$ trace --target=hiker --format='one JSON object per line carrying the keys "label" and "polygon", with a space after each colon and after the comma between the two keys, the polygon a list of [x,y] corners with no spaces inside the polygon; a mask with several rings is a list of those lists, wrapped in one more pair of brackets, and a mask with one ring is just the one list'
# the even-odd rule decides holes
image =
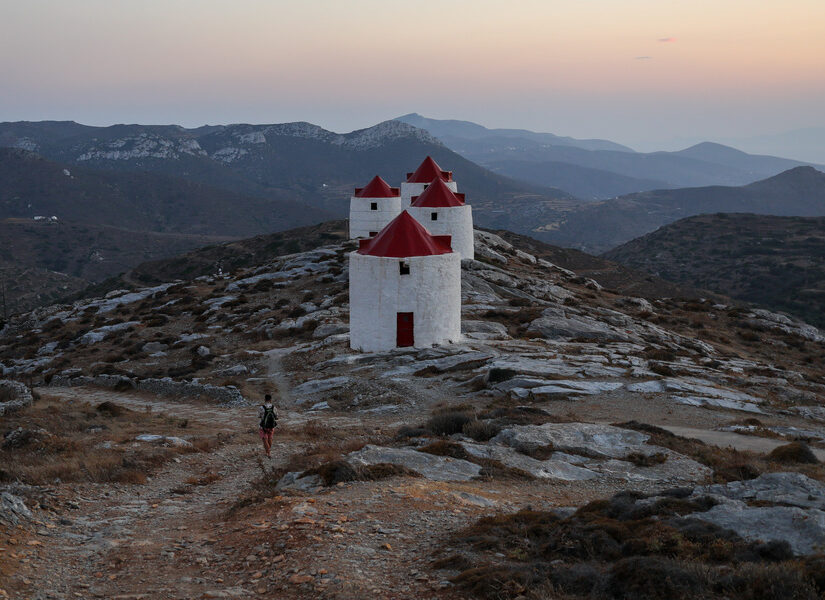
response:
{"label": "hiker", "polygon": [[259,434],[262,440],[267,457],[271,458],[271,449],[275,427],[277,426],[277,413],[272,402],[272,395],[266,394],[264,403],[259,408],[258,414],[260,422],[260,429]]}

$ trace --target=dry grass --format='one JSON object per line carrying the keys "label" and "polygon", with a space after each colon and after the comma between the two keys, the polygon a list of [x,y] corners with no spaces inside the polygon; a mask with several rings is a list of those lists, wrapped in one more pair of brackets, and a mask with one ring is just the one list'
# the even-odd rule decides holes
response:
{"label": "dry grass", "polygon": [[189,426],[186,432],[194,446],[190,448],[166,447],[133,441],[138,434],[147,433],[181,436],[180,420],[160,414],[134,411],[108,401],[96,407],[86,403],[63,403],[44,400],[5,419],[3,423],[4,434],[0,449],[0,480],[39,485],[52,483],[58,480],[65,482],[96,482],[145,483],[147,477],[167,461],[179,454],[210,450],[220,443],[207,429]]}

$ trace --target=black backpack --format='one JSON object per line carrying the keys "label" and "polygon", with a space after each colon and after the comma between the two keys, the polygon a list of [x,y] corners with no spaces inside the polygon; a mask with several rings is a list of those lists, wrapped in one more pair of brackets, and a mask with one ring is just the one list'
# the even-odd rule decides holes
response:
{"label": "black backpack", "polygon": [[277,424],[277,417],[274,411],[274,407],[269,407],[262,405],[264,409],[264,413],[261,419],[260,423],[260,427],[264,429],[273,429]]}

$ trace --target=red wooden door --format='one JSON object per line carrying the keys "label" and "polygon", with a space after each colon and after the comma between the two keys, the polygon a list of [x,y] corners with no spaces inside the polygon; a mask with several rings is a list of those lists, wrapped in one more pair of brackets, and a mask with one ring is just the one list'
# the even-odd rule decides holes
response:
{"label": "red wooden door", "polygon": [[414,345],[414,329],[413,312],[399,312],[397,315],[397,347],[408,347]]}

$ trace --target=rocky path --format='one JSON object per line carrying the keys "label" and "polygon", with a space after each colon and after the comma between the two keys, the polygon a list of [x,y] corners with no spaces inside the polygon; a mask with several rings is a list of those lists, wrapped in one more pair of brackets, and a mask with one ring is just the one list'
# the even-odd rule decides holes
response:
{"label": "rocky path", "polygon": [[[283,598],[327,597],[332,598],[423,598],[450,595],[445,585],[426,574],[433,549],[445,531],[468,524],[495,503],[468,492],[461,496],[447,486],[419,480],[399,480],[378,490],[366,484],[347,484],[315,497],[278,496],[248,509],[230,510],[264,470],[283,461],[296,450],[294,444],[276,438],[271,463],[261,459],[254,407],[232,408],[162,398],[150,395],[79,387],[41,389],[53,400],[97,404],[107,401],[138,411],[147,410],[206,424],[230,441],[212,451],[182,455],[169,462],[144,485],[84,484],[61,488],[62,505],[53,521],[38,532],[20,572],[22,599],[112,598],[122,600],[154,599],[274,597]],[[280,374],[278,357],[272,358],[271,373],[282,397],[288,394],[288,380]],[[281,425],[288,428],[306,420],[302,415],[282,411]],[[335,419],[345,425],[356,419]]]}
{"label": "rocky path", "polygon": [[183,402],[168,402],[148,396],[79,388],[49,388],[48,393],[51,398],[87,401],[94,404],[108,400],[136,410],[147,409],[196,421],[207,421],[214,430],[231,436],[228,443],[210,452],[182,455],[170,462],[144,485],[102,484],[83,484],[75,486],[68,510],[40,540],[42,544],[38,557],[30,563],[29,575],[31,598],[61,598],[84,597],[113,598],[179,598],[198,597],[210,588],[222,588],[221,576],[208,566],[220,537],[220,523],[229,505],[260,471],[256,461],[259,450],[256,437],[249,433],[252,418],[240,419],[238,410]]}

